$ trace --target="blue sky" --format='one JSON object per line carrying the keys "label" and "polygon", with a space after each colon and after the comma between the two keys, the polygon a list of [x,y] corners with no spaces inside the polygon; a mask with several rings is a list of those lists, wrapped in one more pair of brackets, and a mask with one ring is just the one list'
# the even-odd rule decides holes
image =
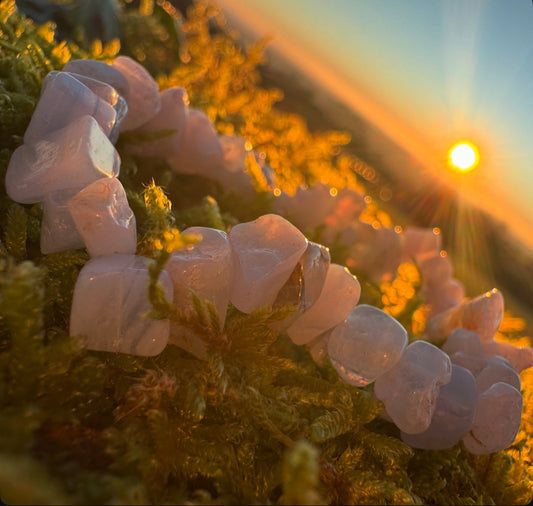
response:
{"label": "blue sky", "polygon": [[530,0],[219,0],[227,15],[235,14],[260,37],[270,34],[273,48],[290,57],[323,86],[331,86],[349,106],[381,127],[391,137],[410,151],[437,176],[448,180],[451,176],[445,165],[447,148],[456,140],[467,139],[479,145],[481,159],[478,169],[457,183],[465,197],[505,221],[514,232],[533,245],[533,54],[533,6]]}

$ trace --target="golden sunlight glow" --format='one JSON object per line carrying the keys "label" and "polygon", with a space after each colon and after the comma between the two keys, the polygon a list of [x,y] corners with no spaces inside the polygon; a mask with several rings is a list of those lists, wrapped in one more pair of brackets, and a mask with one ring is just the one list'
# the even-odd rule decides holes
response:
{"label": "golden sunlight glow", "polygon": [[473,144],[466,141],[462,141],[453,145],[450,149],[448,155],[449,163],[452,169],[462,172],[468,172],[476,168],[479,162],[479,153],[477,147]]}

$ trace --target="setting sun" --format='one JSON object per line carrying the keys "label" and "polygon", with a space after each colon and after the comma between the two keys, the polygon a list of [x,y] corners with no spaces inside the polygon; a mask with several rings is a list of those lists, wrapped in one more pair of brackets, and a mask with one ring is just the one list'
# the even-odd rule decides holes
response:
{"label": "setting sun", "polygon": [[462,141],[455,144],[450,148],[448,155],[448,160],[452,169],[462,172],[468,172],[474,169],[478,165],[479,159],[479,153],[477,148],[473,143]]}

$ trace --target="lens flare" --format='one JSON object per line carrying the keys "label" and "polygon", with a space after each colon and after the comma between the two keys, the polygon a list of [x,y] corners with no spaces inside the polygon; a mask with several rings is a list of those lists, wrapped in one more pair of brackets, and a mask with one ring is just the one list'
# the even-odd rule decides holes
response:
{"label": "lens flare", "polygon": [[455,170],[461,172],[469,172],[476,168],[479,162],[479,153],[477,147],[471,143],[464,140],[453,145],[450,149],[448,155],[448,159],[450,167]]}

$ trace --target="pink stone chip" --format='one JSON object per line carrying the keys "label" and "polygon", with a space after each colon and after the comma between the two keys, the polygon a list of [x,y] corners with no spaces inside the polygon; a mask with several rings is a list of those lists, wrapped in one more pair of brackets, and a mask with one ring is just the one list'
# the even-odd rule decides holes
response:
{"label": "pink stone chip", "polygon": [[78,118],[66,127],[48,134],[34,144],[24,144],[15,150],[8,165],[5,182],[8,195],[14,200],[21,203],[33,203],[42,201],[46,194],[56,191],[76,188],[80,189],[100,178],[117,176],[120,168],[120,158],[114,147],[92,116],[85,115]]}
{"label": "pink stone chip", "polygon": [[506,383],[500,382],[494,384],[478,397],[478,402],[471,430],[463,439],[463,443],[468,451],[474,454],[483,455],[503,450],[513,443],[520,427],[523,401],[522,396],[516,388]]}
{"label": "pink stone chip", "polygon": [[245,313],[250,313],[260,307],[271,307],[279,291],[288,279],[296,265],[307,248],[308,242],[304,235],[288,221],[278,215],[268,213],[253,221],[239,224],[233,227],[229,233],[229,239],[232,250],[234,270],[234,275],[230,292],[230,300],[235,307]]}
{"label": "pink stone chip", "polygon": [[299,345],[309,343],[321,334],[342,322],[349,315],[356,305],[360,297],[361,289],[359,282],[345,267],[334,263],[329,266],[323,288],[317,301],[305,312],[287,329],[287,333],[294,343]]}
{"label": "pink stone chip", "polygon": [[442,238],[438,229],[412,226],[406,226],[403,232],[403,246],[402,261],[407,262],[415,261],[419,264],[424,260],[438,255],[442,248]]}
{"label": "pink stone chip", "polygon": [[179,152],[181,138],[183,135],[189,114],[187,91],[181,87],[176,87],[164,90],[160,94],[161,108],[157,114],[148,121],[139,127],[136,131],[150,133],[158,133],[163,136],[159,139],[149,140],[126,145],[126,150],[133,155],[150,157],[155,156],[166,158],[174,156]]}
{"label": "pink stone chip", "polygon": [[533,367],[533,347],[517,347],[509,343],[493,341],[481,344],[481,353],[484,355],[489,357],[494,355],[498,355],[508,360],[516,371],[518,373],[527,368]]}
{"label": "pink stone chip", "polygon": [[133,212],[129,206],[125,191],[120,182],[117,178],[102,178],[89,185],[79,192],[67,202],[67,206],[79,232],[91,257],[120,253],[133,255],[136,251],[137,243],[136,221]]}
{"label": "pink stone chip", "polygon": [[[150,318],[151,304],[148,297],[148,267],[151,260],[140,256],[118,254],[94,258],[87,262],[80,272],[74,290],[70,321],[70,335],[83,337],[85,345],[88,349],[101,351],[125,353],[143,356],[153,356],[161,353],[167,344],[169,336],[169,320],[155,320]],[[166,297],[171,300],[173,295],[172,283],[167,272],[163,270],[159,279]]]}
{"label": "pink stone chip", "polygon": [[177,154],[168,158],[168,162],[174,172],[182,174],[190,174],[199,175],[216,179],[220,172],[224,170],[224,153],[217,133],[213,124],[206,114],[198,109],[190,108],[188,117]]}
{"label": "pink stone chip", "polygon": [[63,129],[82,116],[88,115],[94,117],[104,134],[108,137],[113,128],[116,120],[116,112],[112,105],[99,97],[86,86],[69,73],[59,72],[54,78],[44,89],[30,121],[24,136],[24,144],[33,144],[56,130]]}
{"label": "pink stone chip", "polygon": [[360,387],[365,386],[390,369],[399,361],[408,342],[407,332],[398,321],[380,309],[366,304],[362,304],[354,308],[345,321],[336,326],[331,332],[328,343],[328,351],[332,365],[336,368],[343,380],[348,383]]}
{"label": "pink stone chip", "polygon": [[[172,279],[174,290],[174,304],[186,314],[194,314],[194,307],[191,297],[191,292],[195,293],[200,299],[211,302],[216,308],[219,317],[220,329],[224,326],[229,300],[230,287],[233,271],[232,254],[227,234],[223,231],[206,227],[191,227],[183,231],[183,234],[192,234],[202,236],[200,241],[188,247],[173,252],[167,262],[165,268]],[[171,327],[170,342],[185,349],[202,359],[206,359],[207,355],[204,343],[182,326],[172,322]]]}
{"label": "pink stone chip", "polygon": [[50,193],[44,196],[43,205],[43,216],[41,226],[40,248],[42,253],[46,254],[73,249],[84,248],[85,244],[82,237],[78,231],[67,205],[68,200],[78,192],[78,188],[69,190],[62,190]]}
{"label": "pink stone chip", "polygon": [[465,303],[462,318],[462,327],[472,330],[478,334],[482,343],[486,343],[491,341],[495,335],[502,321],[504,313],[504,300],[500,291],[495,288]]}
{"label": "pink stone chip", "polygon": [[118,56],[112,63],[113,68],[121,72],[128,82],[129,90],[126,98],[128,106],[128,113],[122,126],[122,131],[135,130],[155,116],[161,110],[161,102],[158,84],[144,67],[129,57],[125,56]]}
{"label": "pink stone chip", "polygon": [[414,342],[407,346],[401,358],[394,367],[378,377],[375,382],[374,392],[377,398],[384,402],[388,414],[400,430],[408,434],[415,434],[423,432],[429,428],[436,406],[440,386],[450,382],[452,369],[450,358],[441,350],[428,342],[419,340]]}

